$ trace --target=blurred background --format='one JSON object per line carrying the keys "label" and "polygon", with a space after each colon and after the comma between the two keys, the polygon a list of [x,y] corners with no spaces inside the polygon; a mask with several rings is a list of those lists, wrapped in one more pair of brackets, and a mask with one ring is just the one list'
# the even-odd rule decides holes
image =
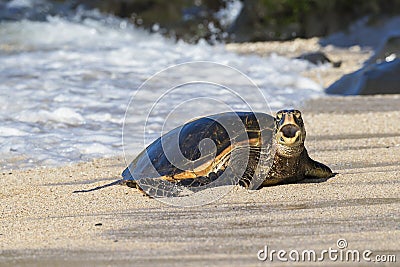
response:
{"label": "blurred background", "polygon": [[[353,0],[241,0],[111,0],[107,1],[85,0],[78,1],[26,0],[0,0],[0,164],[5,168],[61,164],[105,156],[119,155],[123,149],[121,142],[121,130],[129,100],[149,77],[168,67],[192,61],[209,61],[234,67],[249,77],[260,90],[268,103],[270,110],[258,109],[257,102],[252,110],[267,112],[290,107],[300,108],[309,99],[331,95],[398,94],[400,81],[400,0]],[[135,147],[132,156],[143,148],[143,125],[149,125],[149,141],[159,136],[164,120],[171,110],[181,104],[182,96],[174,95],[164,98],[150,119],[144,113],[145,107],[151,107],[164,88],[169,88],[183,77],[192,75],[197,71],[183,70],[178,73],[164,77],[152,85],[132,109],[132,125],[136,127],[130,133],[130,144]],[[221,105],[210,105],[210,98],[222,101],[235,111],[248,109],[240,100],[226,94],[222,89],[202,86],[185,90],[185,98],[206,97],[203,103],[189,106],[196,116],[225,111]],[[243,95],[252,96],[252,88],[243,85],[233,77],[228,77],[226,86],[240,86]],[[184,123],[186,116],[173,117],[177,125]],[[205,78],[219,76],[218,72],[209,70]]]}
{"label": "blurred background", "polygon": [[151,31],[160,31],[165,35],[191,42],[195,42],[202,38],[212,41],[217,40],[224,40],[230,42],[246,42],[280,40],[287,40],[295,38],[305,38],[326,36],[336,32],[347,30],[350,25],[365,17],[365,23],[369,25],[379,25],[389,17],[400,13],[400,1],[396,0],[381,1],[377,0],[333,0],[329,1],[317,0],[186,0],[165,1],[161,0],[115,0],[113,1],[79,1],[90,7],[95,7],[105,12],[114,14],[118,16],[130,18],[132,22]]}
{"label": "blurred background", "polygon": [[[337,32],[349,30],[349,26],[362,19],[365,24],[371,26],[381,25],[389,18],[400,14],[400,0],[381,1],[377,0],[333,0],[329,1],[317,0],[173,0],[169,1],[157,0],[114,0],[48,1],[39,0],[35,1],[22,0],[4,1],[0,2],[2,11],[0,15],[2,20],[26,18],[36,20],[45,19],[46,14],[60,14],[60,12],[71,12],[79,8],[97,9],[103,12],[127,19],[131,22],[152,32],[159,32],[166,36],[194,43],[201,39],[205,39],[210,42],[218,41],[235,42],[246,42],[280,40],[289,40],[295,38],[323,37]],[[35,10],[28,10],[33,4],[37,5]]]}

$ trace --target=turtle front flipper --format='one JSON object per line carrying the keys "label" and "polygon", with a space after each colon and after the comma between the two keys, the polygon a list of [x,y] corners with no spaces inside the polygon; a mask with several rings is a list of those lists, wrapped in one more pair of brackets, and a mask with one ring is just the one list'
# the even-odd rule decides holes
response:
{"label": "turtle front flipper", "polygon": [[318,178],[329,178],[334,176],[334,174],[331,169],[327,166],[310,158],[308,158],[308,161],[306,165],[305,172],[305,178]]}

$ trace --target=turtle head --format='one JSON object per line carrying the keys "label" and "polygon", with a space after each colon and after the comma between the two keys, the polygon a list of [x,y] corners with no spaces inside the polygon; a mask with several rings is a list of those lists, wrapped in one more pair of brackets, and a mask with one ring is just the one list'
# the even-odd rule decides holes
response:
{"label": "turtle head", "polygon": [[276,133],[275,138],[278,145],[278,150],[281,149],[283,154],[287,154],[288,157],[292,154],[297,154],[296,151],[302,151],[304,147],[304,141],[306,136],[306,132],[300,110],[282,110],[277,112],[275,121],[276,125],[275,129]]}

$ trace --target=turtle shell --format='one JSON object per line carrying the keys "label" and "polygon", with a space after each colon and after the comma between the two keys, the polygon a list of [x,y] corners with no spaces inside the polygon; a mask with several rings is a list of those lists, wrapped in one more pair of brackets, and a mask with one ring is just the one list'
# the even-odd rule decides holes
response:
{"label": "turtle shell", "polygon": [[[264,158],[270,159],[272,138],[274,131],[274,117],[264,113],[242,112],[228,112],[196,119],[170,131],[153,142],[135,158],[122,174],[124,180],[134,181],[139,187],[151,196],[173,196],[183,192],[182,187],[190,188],[191,193],[200,188],[241,183],[247,187],[258,187],[265,177],[259,177],[257,182],[253,178],[259,165],[268,165]],[[258,172],[259,176],[267,171],[264,167]],[[225,179],[218,179],[224,175]]]}

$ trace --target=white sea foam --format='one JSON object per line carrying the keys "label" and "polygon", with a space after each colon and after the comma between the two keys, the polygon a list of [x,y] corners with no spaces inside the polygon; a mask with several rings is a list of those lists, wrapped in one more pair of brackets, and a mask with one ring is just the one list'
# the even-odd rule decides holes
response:
{"label": "white sea foam", "polygon": [[[263,58],[256,56],[245,56],[227,52],[222,44],[211,46],[204,42],[194,45],[168,40],[157,34],[150,34],[131,25],[123,20],[89,11],[83,16],[79,14],[73,17],[65,18],[56,16],[48,17],[46,21],[4,21],[0,23],[0,122],[0,161],[2,169],[61,164],[103,156],[122,155],[121,132],[125,111],[130,98],[145,80],[164,68],[189,61],[203,60],[216,62],[234,67],[246,74],[259,86],[273,110],[284,107],[297,105],[301,100],[323,94],[321,86],[300,75],[303,70],[314,67],[307,63],[277,56]],[[147,114],[143,114],[142,107],[153,104],[158,88],[153,88],[141,101],[141,106],[135,107],[135,115],[128,120],[141,125],[145,122]],[[178,95],[159,105],[161,111],[149,123],[155,132],[160,131],[164,120],[163,107],[167,109],[180,99]],[[132,132],[133,142],[138,143],[137,152],[143,148],[141,132]],[[15,5],[29,6],[30,1],[13,1]],[[216,104],[206,103],[196,107],[205,110]],[[158,87],[168,86],[168,81],[162,79]],[[219,90],[210,90],[210,94],[223,95]],[[211,72],[209,77],[220,74]],[[192,73],[179,73],[188,76]],[[180,77],[168,77],[172,80]],[[233,77],[229,82],[234,83]],[[235,107],[240,108],[239,102]]]}

